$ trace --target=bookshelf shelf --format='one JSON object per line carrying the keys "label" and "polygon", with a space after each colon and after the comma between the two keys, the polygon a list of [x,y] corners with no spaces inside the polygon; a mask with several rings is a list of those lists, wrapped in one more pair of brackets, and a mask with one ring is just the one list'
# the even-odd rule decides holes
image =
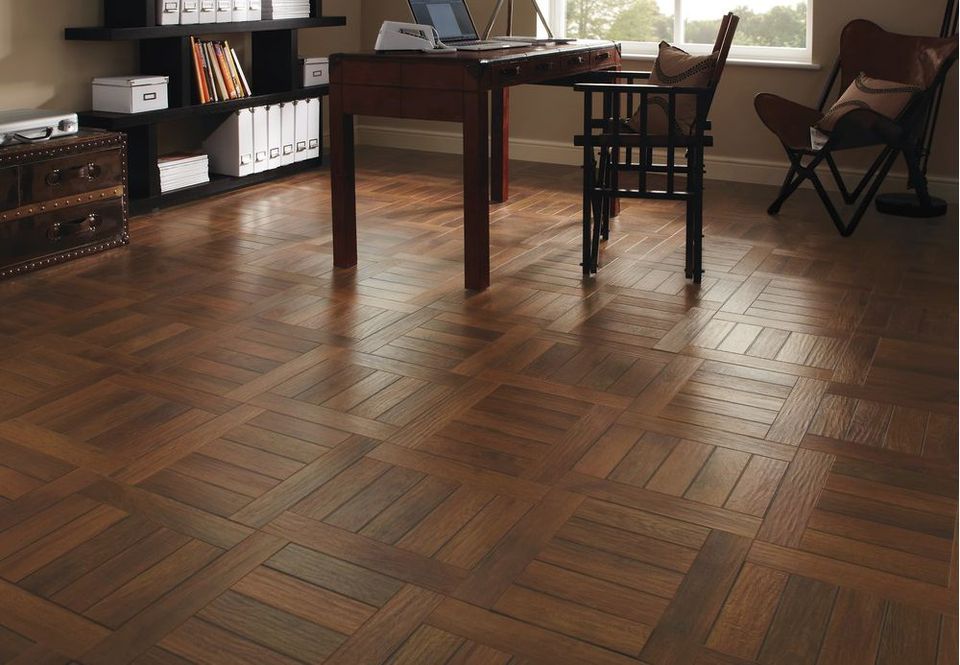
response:
{"label": "bookshelf shelf", "polygon": [[77,27],[65,29],[65,39],[79,41],[132,41],[217,34],[229,34],[344,26],[347,22],[345,17],[328,16],[324,17],[297,19],[271,20],[189,25],[148,26],[126,27]]}
{"label": "bookshelf shelf", "polygon": [[[299,61],[298,31],[302,29],[346,26],[345,16],[323,16],[321,0],[311,0],[309,18],[186,25],[156,26],[157,0],[103,0],[106,26],[66,28],[66,40],[107,41],[138,41],[139,73],[169,76],[169,108],[138,114],[123,114],[88,111],[79,114],[81,125],[126,132],[128,139],[128,188],[131,210],[137,214],[190,201],[283,177],[319,167],[323,157],[240,178],[212,176],[210,183],[162,194],[157,161],[160,154],[158,129],[161,124],[203,120],[208,127],[218,117],[241,109],[327,96],[328,86],[303,87]],[[250,33],[249,48],[250,67],[246,71],[254,95],[246,98],[201,104],[194,79],[193,49],[190,38],[206,35]]]}
{"label": "bookshelf shelf", "polygon": [[226,193],[254,185],[316,169],[322,165],[322,159],[312,159],[264,172],[241,177],[212,175],[210,182],[144,198],[131,199],[130,204],[131,214],[136,215],[148,213],[154,210],[188,203],[212,196]]}
{"label": "bookshelf shelf", "polygon": [[330,87],[325,85],[284,92],[253,96],[240,99],[202,104],[197,104],[135,114],[129,114],[89,111],[79,114],[81,125],[104,129],[119,130],[200,115],[208,114],[229,113],[248,107],[270,105],[287,102],[326,96]]}

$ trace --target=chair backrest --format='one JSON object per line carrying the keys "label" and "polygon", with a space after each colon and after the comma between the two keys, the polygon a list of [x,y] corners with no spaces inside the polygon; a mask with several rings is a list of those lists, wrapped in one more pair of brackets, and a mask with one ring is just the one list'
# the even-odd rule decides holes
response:
{"label": "chair backrest", "polygon": [[711,82],[711,87],[716,88],[721,78],[732,44],[740,18],[731,12],[723,16],[713,51],[717,56],[717,61],[714,70]]}
{"label": "chair backrest", "polygon": [[936,85],[957,57],[957,37],[923,37],[892,33],[869,21],[858,19],[847,24],[842,32],[839,57],[841,94],[854,81],[861,72],[873,78],[918,86],[926,90]]}

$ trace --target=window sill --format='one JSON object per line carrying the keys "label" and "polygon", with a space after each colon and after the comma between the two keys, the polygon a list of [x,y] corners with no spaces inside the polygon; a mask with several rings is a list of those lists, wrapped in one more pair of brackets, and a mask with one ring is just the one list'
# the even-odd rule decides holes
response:
{"label": "window sill", "polygon": [[[747,59],[741,59],[730,57],[727,61],[727,65],[771,68],[792,69],[817,71],[822,69],[821,64],[792,61]],[[628,61],[641,61],[652,62],[656,59],[656,55],[623,53],[622,59]]]}

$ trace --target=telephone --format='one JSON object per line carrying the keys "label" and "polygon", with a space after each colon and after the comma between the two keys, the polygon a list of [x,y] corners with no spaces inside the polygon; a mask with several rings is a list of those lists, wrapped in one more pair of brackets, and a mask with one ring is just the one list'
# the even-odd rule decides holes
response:
{"label": "telephone", "polygon": [[439,34],[433,26],[427,25],[389,21],[385,21],[380,30],[375,47],[375,51],[390,51],[409,50],[431,53],[448,53],[457,50],[444,44],[439,38]]}

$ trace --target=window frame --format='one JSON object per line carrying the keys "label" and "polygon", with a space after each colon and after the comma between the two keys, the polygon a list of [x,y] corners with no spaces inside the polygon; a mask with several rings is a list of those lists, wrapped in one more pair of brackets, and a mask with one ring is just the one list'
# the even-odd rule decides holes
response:
{"label": "window frame", "polygon": [[[793,2],[807,2],[807,18],[805,48],[786,47],[732,45],[729,55],[731,59],[749,62],[779,62],[812,65],[812,49],[814,0],[793,0]],[[680,36],[682,38],[670,43],[690,53],[697,55],[704,55],[709,53],[713,45],[687,43],[683,38],[685,29],[682,10],[683,0],[674,0],[674,37]],[[551,28],[557,37],[565,36],[566,31],[566,10],[567,0],[546,0],[545,4]],[[623,57],[656,57],[658,50],[658,42],[641,42],[618,40],[622,46]]]}

